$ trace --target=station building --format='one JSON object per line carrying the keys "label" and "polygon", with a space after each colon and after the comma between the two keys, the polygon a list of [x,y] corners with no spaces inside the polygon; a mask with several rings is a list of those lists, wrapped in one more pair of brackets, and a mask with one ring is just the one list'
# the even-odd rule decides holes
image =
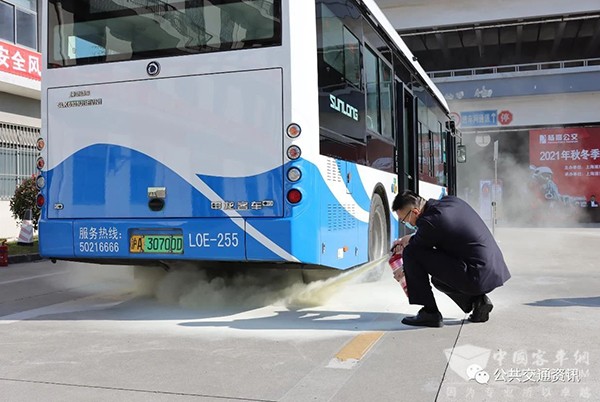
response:
{"label": "station building", "polygon": [[[579,0],[575,2],[556,0],[533,0],[525,2],[517,0],[456,0],[451,2],[443,0],[376,0],[420,63],[432,78],[447,100],[467,151],[467,162],[458,166],[458,193],[475,207],[485,219],[491,219],[491,203],[496,202],[499,220],[517,220],[562,219],[577,207],[584,209],[591,196],[600,196],[600,3],[595,0]],[[532,209],[547,208],[543,214],[531,213]]]}

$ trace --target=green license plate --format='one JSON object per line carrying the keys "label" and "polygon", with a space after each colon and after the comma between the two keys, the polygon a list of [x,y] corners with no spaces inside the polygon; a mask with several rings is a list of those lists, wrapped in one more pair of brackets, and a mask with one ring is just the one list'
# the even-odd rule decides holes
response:
{"label": "green license plate", "polygon": [[145,253],[168,254],[183,254],[183,235],[132,235],[130,238],[130,253]]}

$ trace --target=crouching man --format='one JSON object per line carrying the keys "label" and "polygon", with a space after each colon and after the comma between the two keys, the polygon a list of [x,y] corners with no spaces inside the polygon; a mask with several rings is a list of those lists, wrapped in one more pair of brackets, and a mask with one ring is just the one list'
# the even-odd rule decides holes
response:
{"label": "crouching man", "polygon": [[402,321],[405,325],[439,327],[443,326],[442,316],[438,309],[429,280],[438,289],[449,296],[465,313],[471,312],[469,320],[473,322],[487,322],[493,306],[486,294],[505,283],[509,279],[510,275],[502,254],[490,231],[480,217],[465,201],[453,196],[446,196],[439,200],[426,201],[413,191],[405,191],[395,197],[392,208],[403,225],[417,232],[399,239],[394,243],[395,251],[403,253],[405,275],[410,303],[423,306],[415,317],[405,317]]}

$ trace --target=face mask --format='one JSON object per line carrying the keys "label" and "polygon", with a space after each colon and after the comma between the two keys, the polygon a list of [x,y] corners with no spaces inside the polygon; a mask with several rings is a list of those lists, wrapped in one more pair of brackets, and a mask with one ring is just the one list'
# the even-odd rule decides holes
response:
{"label": "face mask", "polygon": [[415,231],[417,230],[417,227],[413,225],[405,219],[409,218],[410,214],[414,212],[411,210],[405,215],[403,219],[400,220],[400,222],[404,224],[407,229]]}
{"label": "face mask", "polygon": [[404,224],[407,229],[415,231],[417,230],[417,227],[413,225],[409,222],[405,222]]}

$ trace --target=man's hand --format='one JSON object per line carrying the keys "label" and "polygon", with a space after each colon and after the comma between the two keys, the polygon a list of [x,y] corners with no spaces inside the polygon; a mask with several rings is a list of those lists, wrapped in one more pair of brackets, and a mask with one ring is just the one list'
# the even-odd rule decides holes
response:
{"label": "man's hand", "polygon": [[405,275],[403,269],[399,268],[401,269],[397,269],[394,273],[394,279],[399,282],[400,282]]}
{"label": "man's hand", "polygon": [[402,237],[402,238],[395,240],[393,244],[392,251],[394,254],[398,253],[402,253],[404,249],[408,244],[411,237],[412,237],[412,233],[408,235]]}

